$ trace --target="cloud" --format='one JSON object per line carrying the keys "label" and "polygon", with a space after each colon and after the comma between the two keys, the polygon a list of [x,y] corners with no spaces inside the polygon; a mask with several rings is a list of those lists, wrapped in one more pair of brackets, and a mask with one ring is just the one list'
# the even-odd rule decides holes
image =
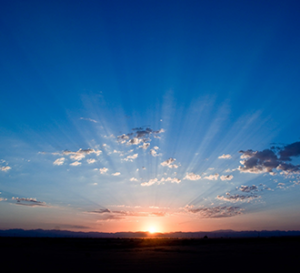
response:
{"label": "cloud", "polygon": [[81,165],[81,162],[77,161],[74,162],[69,165],[72,166],[77,166]]}
{"label": "cloud", "polygon": [[156,178],[152,179],[151,179],[147,182],[145,182],[141,183],[141,186],[150,186],[158,182],[158,179]]}
{"label": "cloud", "polygon": [[[127,134],[123,134],[117,137],[118,142],[123,143],[127,143],[127,145],[137,145],[143,142],[145,143],[146,142],[151,141],[151,135],[153,135],[153,137],[157,138],[159,134],[164,132],[164,129],[160,129],[155,131],[150,128],[138,127],[139,128],[134,128],[132,129],[134,132]],[[148,147],[142,145],[142,148],[145,149]]]}
{"label": "cloud", "polygon": [[161,153],[157,153],[157,151],[158,147],[156,146],[155,145],[154,149],[150,149],[150,154],[154,157],[161,156],[162,154]]}
{"label": "cloud", "polygon": [[176,178],[166,177],[168,178],[161,178],[160,180],[156,178],[152,179],[151,179],[147,182],[145,182],[141,183],[141,186],[150,186],[154,184],[159,184],[157,185],[164,184],[166,182],[175,183],[179,184],[181,181],[180,179]]}
{"label": "cloud", "polygon": [[24,198],[12,197],[12,200],[16,200],[17,201],[16,205],[20,205],[32,207],[46,207],[46,203],[45,202],[37,201],[37,199],[35,198]]}
{"label": "cloud", "polygon": [[185,177],[182,179],[187,180],[191,180],[195,181],[196,180],[200,180],[201,178],[201,176],[193,173],[187,173]]}
{"label": "cloud", "polygon": [[0,170],[6,172],[12,168],[9,166],[2,166],[1,165]]}
{"label": "cloud", "polygon": [[121,160],[126,161],[134,162],[132,161],[138,157],[138,154],[132,154],[134,155],[130,155],[123,159]]}
{"label": "cloud", "polygon": [[220,159],[230,159],[233,157],[229,154],[224,154],[218,157]]}
{"label": "cloud", "polygon": [[216,197],[218,200],[232,202],[232,203],[239,202],[248,202],[248,203],[254,199],[259,198],[260,198],[260,196],[252,195],[240,195],[238,194],[234,195],[230,195],[230,193],[226,193],[227,196],[219,196],[219,195]]}
{"label": "cloud", "polygon": [[92,164],[96,162],[96,160],[94,159],[87,159],[87,163],[90,164]]}
{"label": "cloud", "polygon": [[150,154],[154,157],[161,156],[162,154],[161,153],[157,153],[157,150],[160,149],[156,146],[155,145],[154,149],[150,149]]}
{"label": "cloud", "polygon": [[239,152],[242,153],[241,159],[246,159],[239,162],[245,166],[239,166],[238,170],[240,170],[240,172],[259,173],[270,172],[275,168],[277,168],[280,163],[276,155],[273,151],[269,149],[266,149],[262,151],[257,151],[249,150],[245,151],[241,151]]}
{"label": "cloud", "polygon": [[170,168],[178,168],[178,165],[174,164],[174,163],[176,159],[172,158],[170,158],[160,164],[163,166],[166,166]]}
{"label": "cloud", "polygon": [[3,201],[7,201],[7,199],[5,198],[0,198],[0,202]]}
{"label": "cloud", "polygon": [[101,150],[87,149],[80,149],[76,152],[75,152],[67,150],[63,151],[63,155],[69,155],[72,160],[80,161],[81,159],[85,158],[86,155],[92,154],[96,154],[98,157],[102,152]]}
{"label": "cloud", "polygon": [[86,118],[80,117],[81,120],[85,120],[90,121],[96,123],[97,123],[97,121],[90,118]]}
{"label": "cloud", "polygon": [[110,213],[112,212],[108,209],[98,209],[100,210],[88,211],[88,213],[97,214]]}
{"label": "cloud", "polygon": [[53,163],[53,165],[63,165],[63,164],[65,160],[65,159],[63,156],[62,158],[56,159]]}
{"label": "cloud", "polygon": [[245,186],[243,185],[238,189],[243,192],[247,192],[258,191],[258,187],[254,185],[250,186]]}
{"label": "cloud", "polygon": [[141,148],[145,150],[150,146],[150,143],[144,143],[140,146],[138,147]]}
{"label": "cloud", "polygon": [[122,173],[118,172],[116,172],[111,174],[114,176],[118,176]]}
{"label": "cloud", "polygon": [[285,174],[300,173],[300,165],[294,165],[290,163],[282,162],[285,161],[290,161],[292,156],[299,156],[299,148],[300,142],[296,142],[286,146],[280,150],[279,149],[278,156],[272,149],[266,149],[262,151],[257,151],[249,150],[245,151],[241,150],[240,153],[242,152],[241,159],[245,159],[239,162],[244,166],[239,166],[238,170],[241,172],[256,173],[256,174],[268,172],[272,175],[277,174],[273,171],[274,169],[281,170]]}
{"label": "cloud", "polygon": [[160,211],[150,212],[136,211],[116,210],[102,209],[98,209],[100,210],[88,211],[85,213],[94,214],[98,214],[101,218],[97,221],[121,220],[127,217],[162,217],[166,215],[168,213]]}
{"label": "cloud", "polygon": [[236,216],[242,214],[243,209],[239,208],[240,207],[225,206],[205,207],[195,208],[192,206],[186,206],[185,209],[187,211],[198,215],[204,218],[216,218],[231,217]]}
{"label": "cloud", "polygon": [[105,168],[100,168],[99,170],[101,174],[103,174],[107,172],[108,170],[108,168],[103,167]]}
{"label": "cloud", "polygon": [[145,140],[137,138],[138,137],[135,137],[131,139],[127,142],[127,145],[137,145],[141,143],[141,142],[145,142]]}
{"label": "cloud", "polygon": [[224,175],[220,176],[220,179],[223,181],[228,180],[232,180],[233,179],[233,175]]}
{"label": "cloud", "polygon": [[217,172],[216,174],[203,177],[205,178],[203,179],[213,180],[217,180],[219,176],[219,175]]}
{"label": "cloud", "polygon": [[300,156],[300,142],[297,142],[284,146],[284,148],[279,151],[279,159],[283,161],[291,161],[291,157],[296,157]]}
{"label": "cloud", "polygon": [[137,181],[139,180],[133,177],[129,179],[131,180],[129,181]]}

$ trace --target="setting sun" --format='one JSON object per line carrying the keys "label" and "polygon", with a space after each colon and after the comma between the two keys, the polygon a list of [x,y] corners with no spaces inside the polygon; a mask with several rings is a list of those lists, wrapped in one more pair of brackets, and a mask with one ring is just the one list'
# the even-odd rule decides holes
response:
{"label": "setting sun", "polygon": [[153,227],[149,227],[148,231],[150,232],[148,233],[153,233],[157,232],[155,227],[151,226]]}

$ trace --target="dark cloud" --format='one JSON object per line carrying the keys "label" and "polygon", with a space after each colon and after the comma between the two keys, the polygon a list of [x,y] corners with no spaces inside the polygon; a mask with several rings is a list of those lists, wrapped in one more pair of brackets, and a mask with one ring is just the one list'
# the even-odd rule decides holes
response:
{"label": "dark cloud", "polygon": [[300,155],[300,142],[296,142],[289,145],[287,145],[280,149],[276,155],[277,147],[272,149],[266,149],[262,151],[257,151],[249,150],[245,151],[241,150],[240,153],[242,153],[241,159],[243,159],[240,163],[244,166],[239,166],[238,170],[241,172],[258,173],[262,173],[267,172],[274,175],[274,170],[280,170],[287,174],[294,173],[300,173],[300,165],[294,165],[283,161],[291,161],[291,157],[295,157]]}
{"label": "dark cloud", "polygon": [[138,145],[138,144],[147,142],[151,141],[151,135],[155,136],[153,137],[158,137],[157,135],[164,132],[164,129],[155,130],[154,132],[151,128],[149,128],[147,128],[139,127],[131,129],[135,132],[132,133],[126,134],[121,135],[117,137],[117,140],[122,143],[126,143],[126,141],[128,145]]}
{"label": "dark cloud", "polygon": [[112,212],[108,209],[98,209],[100,210],[89,211],[89,213],[101,214],[105,213],[109,213]]}
{"label": "dark cloud", "polygon": [[186,206],[185,208],[188,212],[196,214],[204,218],[216,218],[231,217],[242,214],[243,209],[239,208],[241,207],[225,206],[205,207],[195,208],[192,206]]}
{"label": "dark cloud", "polygon": [[34,198],[24,198],[12,197],[12,200],[16,200],[17,201],[16,205],[20,205],[24,206],[35,207],[39,206],[40,207],[45,207],[47,206],[45,202],[43,202],[39,201]]}
{"label": "dark cloud", "polygon": [[249,192],[258,191],[258,187],[254,185],[250,186],[246,186],[242,185],[239,189],[240,191],[245,192]]}
{"label": "dark cloud", "polygon": [[291,161],[291,157],[296,157],[300,156],[300,142],[296,142],[285,146],[284,147],[283,149],[279,151],[280,160],[285,161]]}
{"label": "dark cloud", "polygon": [[219,196],[218,194],[217,199],[219,200],[231,202],[233,203],[238,202],[249,202],[253,200],[253,199],[260,198],[260,196],[252,195],[240,195],[238,194],[234,195],[230,195],[230,193],[226,193],[226,196]]}

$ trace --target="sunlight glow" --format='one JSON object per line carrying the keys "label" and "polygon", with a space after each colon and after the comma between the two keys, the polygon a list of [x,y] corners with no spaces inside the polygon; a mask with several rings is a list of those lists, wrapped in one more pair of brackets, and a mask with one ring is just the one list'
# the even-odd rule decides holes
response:
{"label": "sunlight glow", "polygon": [[150,227],[149,227],[148,231],[150,231],[148,232],[152,234],[157,232],[156,228],[152,226]]}

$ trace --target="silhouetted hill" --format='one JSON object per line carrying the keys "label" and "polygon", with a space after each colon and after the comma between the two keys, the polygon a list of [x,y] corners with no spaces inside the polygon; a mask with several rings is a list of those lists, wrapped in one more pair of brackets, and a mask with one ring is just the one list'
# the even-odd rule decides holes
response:
{"label": "silhouetted hill", "polygon": [[119,232],[113,233],[91,232],[77,232],[65,230],[48,230],[38,229],[34,230],[12,229],[7,230],[0,230],[0,236],[3,237],[52,237],[50,238],[56,237],[60,238],[64,237],[79,238],[143,238],[147,237],[170,238],[202,238],[206,236],[209,238],[244,238],[267,237],[273,237],[296,236],[300,236],[300,231],[279,231],[281,230],[269,231],[265,230],[259,231],[242,231],[224,230],[220,230],[209,232],[182,232],[160,233],[151,234],[147,232]]}

